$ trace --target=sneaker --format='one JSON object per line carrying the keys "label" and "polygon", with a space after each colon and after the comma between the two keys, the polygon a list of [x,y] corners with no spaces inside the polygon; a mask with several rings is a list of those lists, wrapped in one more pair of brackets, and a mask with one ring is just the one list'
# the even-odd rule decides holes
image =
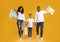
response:
{"label": "sneaker", "polygon": [[30,40],[33,38],[29,37],[27,38]]}
{"label": "sneaker", "polygon": [[22,40],[22,38],[19,39]]}
{"label": "sneaker", "polygon": [[42,40],[44,38],[41,37],[40,39]]}

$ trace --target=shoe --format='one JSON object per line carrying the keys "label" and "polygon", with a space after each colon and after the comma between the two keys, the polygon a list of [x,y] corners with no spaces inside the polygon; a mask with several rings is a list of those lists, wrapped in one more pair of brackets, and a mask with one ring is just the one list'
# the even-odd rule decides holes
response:
{"label": "shoe", "polygon": [[22,38],[19,39],[22,40]]}
{"label": "shoe", "polygon": [[42,40],[44,38],[41,37],[40,39]]}
{"label": "shoe", "polygon": [[27,38],[30,40],[33,38],[29,37]]}

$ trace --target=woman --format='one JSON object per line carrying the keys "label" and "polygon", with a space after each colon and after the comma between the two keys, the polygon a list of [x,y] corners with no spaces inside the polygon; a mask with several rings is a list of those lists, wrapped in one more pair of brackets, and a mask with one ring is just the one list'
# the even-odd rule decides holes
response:
{"label": "woman", "polygon": [[18,7],[17,17],[17,21],[18,31],[21,38],[22,40],[23,30],[23,24],[25,21],[24,10],[25,9],[21,6]]}

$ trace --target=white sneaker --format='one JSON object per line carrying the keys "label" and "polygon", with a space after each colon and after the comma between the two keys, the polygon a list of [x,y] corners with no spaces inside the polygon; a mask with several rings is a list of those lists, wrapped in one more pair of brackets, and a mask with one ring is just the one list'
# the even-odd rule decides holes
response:
{"label": "white sneaker", "polygon": [[33,38],[29,37],[27,38],[30,40]]}
{"label": "white sneaker", "polygon": [[41,37],[40,39],[42,40],[44,38]]}
{"label": "white sneaker", "polygon": [[22,40],[22,38],[19,39]]}

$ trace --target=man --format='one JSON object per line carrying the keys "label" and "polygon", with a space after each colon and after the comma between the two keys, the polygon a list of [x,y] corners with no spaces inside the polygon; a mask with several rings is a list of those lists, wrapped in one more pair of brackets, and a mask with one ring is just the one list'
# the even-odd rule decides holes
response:
{"label": "man", "polygon": [[40,35],[40,39],[43,39],[43,33],[44,21],[44,14],[49,13],[48,10],[41,10],[39,5],[38,7],[37,5],[37,11],[35,17],[36,28],[37,38],[39,37],[38,34],[39,36],[39,27],[41,27],[40,30]]}

